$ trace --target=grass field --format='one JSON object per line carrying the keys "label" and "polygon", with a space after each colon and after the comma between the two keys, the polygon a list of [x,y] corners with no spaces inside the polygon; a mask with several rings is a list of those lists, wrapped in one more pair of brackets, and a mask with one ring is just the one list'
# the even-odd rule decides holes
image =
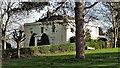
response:
{"label": "grass field", "polygon": [[41,55],[36,57],[30,58],[29,58],[13,59],[5,61],[3,61],[3,65],[2,68],[74,68],[72,67],[79,68],[120,68],[120,64],[119,62],[120,58],[119,55],[120,57],[120,51],[119,53],[120,48],[108,48],[110,49],[105,49],[93,50],[89,50],[85,51],[86,55],[86,59],[83,60],[75,59],[75,52],[68,52],[59,54],[55,54]]}

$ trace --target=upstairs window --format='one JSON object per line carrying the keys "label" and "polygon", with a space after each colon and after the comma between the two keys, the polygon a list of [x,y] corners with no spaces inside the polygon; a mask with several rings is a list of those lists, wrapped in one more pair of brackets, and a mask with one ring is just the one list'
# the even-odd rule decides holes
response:
{"label": "upstairs window", "polygon": [[45,32],[44,31],[44,28],[42,26],[41,28],[41,33]]}
{"label": "upstairs window", "polygon": [[30,31],[31,34],[33,34],[33,31]]}
{"label": "upstairs window", "polygon": [[55,32],[55,25],[52,25],[52,32]]}
{"label": "upstairs window", "polygon": [[71,30],[72,34],[74,31],[74,29],[72,27]]}

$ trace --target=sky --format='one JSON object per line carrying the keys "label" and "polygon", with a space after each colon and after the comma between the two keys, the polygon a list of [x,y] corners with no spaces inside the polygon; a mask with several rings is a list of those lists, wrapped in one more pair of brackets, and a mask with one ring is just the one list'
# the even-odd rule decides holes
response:
{"label": "sky", "polygon": [[[89,16],[89,14],[96,17],[96,15],[98,19],[99,17],[99,20],[97,21],[102,22],[99,24],[101,24],[104,31],[105,33],[106,31],[109,27],[113,27],[111,26],[113,25],[107,22],[105,23],[104,21],[105,19],[102,14],[100,14],[101,9],[99,8],[102,8],[106,10],[108,10],[104,7],[105,6],[100,3],[98,3],[98,4],[94,6],[94,10],[95,8],[96,10],[97,11],[91,10],[90,11],[88,14]],[[34,22],[39,19],[42,15],[46,13],[48,9],[48,7],[51,8],[49,9],[53,9],[53,6],[50,6],[50,7],[48,6],[45,6],[43,11],[42,9],[40,12],[40,13],[35,11],[34,9],[29,16],[30,17],[26,19],[25,18],[24,23],[29,23]],[[97,0],[92,0],[89,2],[93,3]],[[69,12],[68,10],[70,16],[70,13],[72,16],[73,14],[72,15],[70,10]],[[90,0],[85,0],[88,1]],[[96,8],[97,8],[98,9],[96,9]],[[99,10],[99,11],[98,12],[98,10]]]}

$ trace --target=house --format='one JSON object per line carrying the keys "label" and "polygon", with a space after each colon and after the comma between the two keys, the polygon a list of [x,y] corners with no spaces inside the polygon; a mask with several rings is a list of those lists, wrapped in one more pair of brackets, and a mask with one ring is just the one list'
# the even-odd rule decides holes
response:
{"label": "house", "polygon": [[[24,26],[24,30],[26,35],[25,46],[34,46],[42,45],[55,44],[63,44],[67,42],[72,42],[73,38],[74,40],[75,35],[74,18],[71,18],[71,20],[69,16],[70,21],[69,19],[70,22],[68,24],[63,22],[66,22],[63,16],[52,16],[48,19],[47,24],[45,23],[46,21],[40,19],[36,22],[30,23],[25,23]],[[91,39],[97,39],[99,36],[99,29],[100,25],[96,24],[91,24],[94,22],[89,22],[91,23],[85,24],[85,27],[84,28],[90,29]],[[31,41],[31,45],[30,45],[30,41]]]}

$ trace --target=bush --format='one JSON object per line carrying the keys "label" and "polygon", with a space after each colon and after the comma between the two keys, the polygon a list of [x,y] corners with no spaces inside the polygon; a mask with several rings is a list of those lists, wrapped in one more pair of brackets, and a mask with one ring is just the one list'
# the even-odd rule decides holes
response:
{"label": "bush", "polygon": [[41,54],[45,54],[50,53],[50,46],[46,45],[41,46],[39,47],[39,51]]}
{"label": "bush", "polygon": [[11,58],[12,55],[17,55],[17,49],[5,49],[7,50],[2,50],[2,57],[5,58]]}
{"label": "bush", "polygon": [[[17,58],[17,49],[15,47],[14,49],[10,49],[2,50],[2,54],[3,58]],[[31,48],[21,48],[20,50],[20,54],[25,57],[29,56],[27,55],[32,56],[32,52]]]}
{"label": "bush", "polygon": [[20,51],[21,54],[27,54],[31,55],[32,53],[32,49],[30,48],[21,48]]}
{"label": "bush", "polygon": [[102,42],[102,48],[107,48],[107,42],[103,41]]}
{"label": "bush", "polygon": [[39,52],[39,47],[37,46],[29,46],[31,47],[27,47],[31,49],[31,52],[32,56],[36,56]]}
{"label": "bush", "polygon": [[54,52],[59,50],[58,45],[51,45],[50,48],[50,52],[52,53],[56,53]]}
{"label": "bush", "polygon": [[69,51],[70,51],[70,44],[69,43],[67,44],[61,44],[59,48],[62,52]]}
{"label": "bush", "polygon": [[96,40],[95,47],[97,49],[101,49],[101,43],[103,42],[97,41]]}
{"label": "bush", "polygon": [[[73,44],[68,43],[67,44],[53,45],[47,45],[39,46],[35,46],[25,47],[20,49],[21,57],[27,57],[32,56],[36,56],[40,54],[45,54],[52,53],[56,53],[70,51],[75,51],[75,44],[71,43]],[[17,49],[16,48],[14,49],[9,49],[3,50],[2,54],[4,58],[9,58],[10,56],[11,55],[15,57],[16,55],[17,57]]]}
{"label": "bush", "polygon": [[70,51],[75,51],[76,49],[75,43],[71,43],[73,44],[70,44]]}
{"label": "bush", "polygon": [[105,42],[101,40],[100,41],[94,40],[90,40],[92,41],[86,42],[85,47],[95,47],[97,49],[106,48],[107,46],[106,42]]}

